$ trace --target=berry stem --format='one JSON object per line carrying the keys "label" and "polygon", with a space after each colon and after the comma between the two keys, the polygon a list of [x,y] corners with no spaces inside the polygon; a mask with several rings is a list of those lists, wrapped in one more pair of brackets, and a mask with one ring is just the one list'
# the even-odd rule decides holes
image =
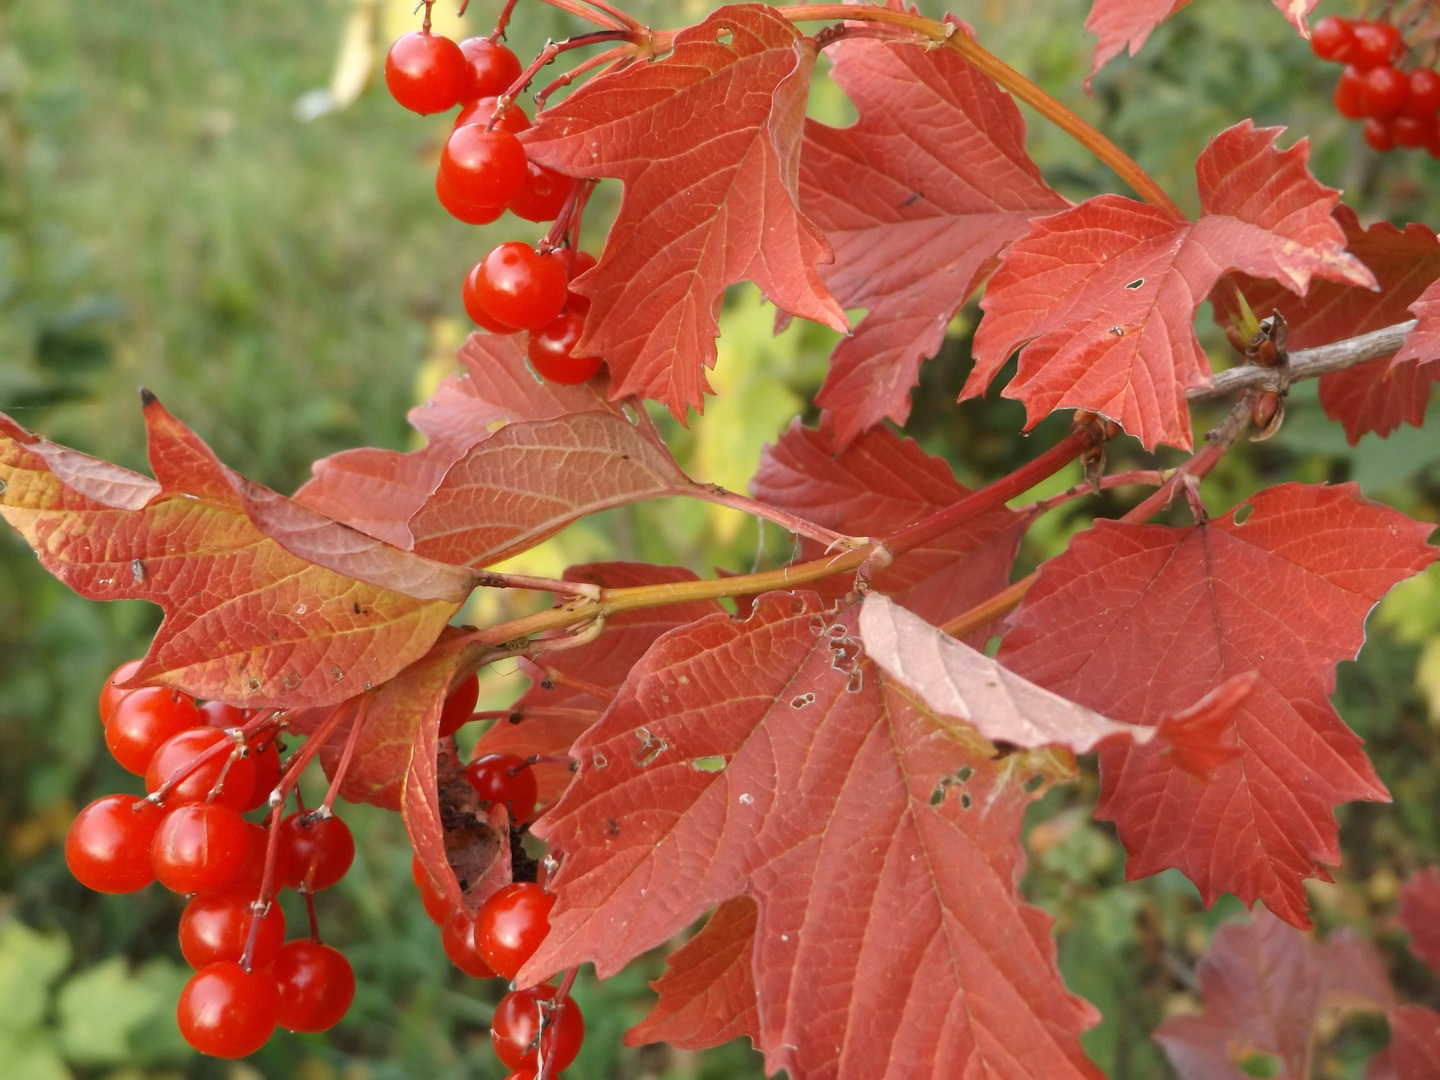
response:
{"label": "berry stem", "polygon": [[717,484],[699,484],[690,490],[689,494],[700,500],[727,507],[771,521],[790,532],[816,541],[831,549],[861,546],[868,542],[867,538],[850,537],[799,517],[789,512],[728,490]]}
{"label": "berry stem", "polygon": [[578,0],[540,0],[547,5],[578,17],[606,29],[616,29],[631,25],[634,21],[628,17],[618,20],[602,14]]}
{"label": "berry stem", "polygon": [[598,67],[615,64],[632,59],[635,54],[634,47],[626,43],[588,58],[568,70],[536,94],[533,99],[538,110],[543,109],[550,96],[557,91],[570,85],[582,75]]}
{"label": "berry stem", "polygon": [[361,699],[344,748],[341,757],[334,770],[330,785],[320,806],[313,814],[318,819],[325,819],[333,816],[333,805],[346,775],[355,751],[373,699],[370,695],[366,694]]}
{"label": "berry stem", "polygon": [[541,1020],[537,1037],[537,1062],[540,1066],[535,1080],[551,1080],[553,1058],[547,1058],[544,1053],[545,1033],[549,1027],[558,1026],[577,973],[578,968],[572,967],[567,970],[558,991],[550,1000],[554,1010],[541,1009]]}
{"label": "berry stem", "polygon": [[[269,728],[282,726],[277,720],[278,710],[271,709],[263,711],[240,728],[227,731],[232,739],[231,743],[218,742],[176,768],[157,790],[146,797],[149,802],[161,805],[177,785],[197,769],[223,753],[232,758],[246,747],[249,739]],[[209,794],[208,799],[212,799],[223,790],[224,778],[228,774],[230,761],[226,765]]]}
{"label": "berry stem", "polygon": [[548,684],[547,689],[556,685],[565,686],[569,688],[605,701],[614,701],[615,693],[609,689],[571,675],[557,668],[536,664],[542,685]]}
{"label": "berry stem", "polygon": [[[1138,470],[1104,476],[1098,484],[1102,490],[1123,486],[1138,485],[1159,486],[1169,479],[1171,470]],[[1018,514],[1038,514],[1047,512],[1075,499],[1095,494],[1095,488],[1088,483],[1083,483],[1064,491],[1026,506],[1014,508]]]}
{"label": "berry stem", "polygon": [[642,27],[638,29],[608,29],[590,32],[559,41],[548,40],[540,52],[496,101],[495,111],[485,129],[492,130],[505,113],[514,103],[516,97],[523,92],[541,68],[551,63],[563,52],[603,42],[627,42],[627,47],[639,53],[649,54],[650,40],[648,32]]}
{"label": "berry stem", "polygon": [[[495,28],[489,39],[492,43],[497,43],[506,37],[505,32],[515,7],[518,0],[507,0],[505,5],[497,20]],[[468,4],[468,0],[464,0],[461,10],[463,16],[464,8]]]}

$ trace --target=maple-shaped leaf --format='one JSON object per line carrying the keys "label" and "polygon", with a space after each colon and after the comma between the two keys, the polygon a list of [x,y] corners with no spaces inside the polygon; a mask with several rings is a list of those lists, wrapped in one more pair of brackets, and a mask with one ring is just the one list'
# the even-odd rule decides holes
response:
{"label": "maple-shaped leaf", "polygon": [[911,389],[917,384],[920,362],[939,350],[950,318],[976,289],[1003,247],[1024,233],[1032,216],[1065,208],[1067,201],[1048,187],[1024,149],[1025,125],[1016,103],[997,84],[952,50],[862,38],[839,43],[826,51],[833,63],[831,75],[858,109],[858,123],[842,130],[807,120],[800,170],[801,205],[834,247],[835,263],[821,268],[822,278],[843,307],[869,309],[852,336],[841,341],[831,358],[831,369],[815,401],[830,413],[840,447],[887,416],[902,426],[909,414]]}
{"label": "maple-shaped leaf", "polygon": [[[923,451],[916,443],[882,427],[867,431],[841,450],[829,429],[807,429],[797,418],[774,445],[766,448],[751,486],[757,498],[846,535],[882,537],[933,514],[972,493],[956,480],[948,463]],[[934,624],[942,623],[994,595],[1007,585],[1019,542],[1031,519],[1001,506],[895,558],[893,562],[870,577],[870,585]],[[841,597],[853,586],[853,575],[839,575],[818,584],[822,595]],[[826,554],[823,544],[801,538],[801,559],[814,559]],[[978,646],[983,645],[989,632],[983,628],[969,639]]]}
{"label": "maple-shaped leaf", "polygon": [[376,447],[346,450],[313,463],[313,478],[296,492],[294,501],[403,549],[411,546],[409,523],[456,461],[507,423],[550,419],[575,412],[620,411],[606,402],[604,378],[573,387],[537,380],[526,365],[525,355],[512,336],[471,334],[457,356],[462,370],[445,378],[429,401],[409,411],[409,420],[428,440],[424,448],[406,453]]}
{"label": "maple-shaped leaf", "polygon": [[[1353,210],[1338,204],[1332,214],[1345,233],[1347,249],[1373,272],[1381,291],[1330,280],[1315,281],[1303,298],[1272,282],[1236,275],[1236,284],[1256,316],[1266,317],[1278,309],[1287,321],[1287,343],[1292,350],[1317,347],[1407,321],[1427,308],[1426,289],[1440,294],[1440,244],[1433,229],[1414,222],[1402,230],[1384,221],[1363,229]],[[1440,341],[1422,325],[1413,332],[1401,352],[1320,377],[1320,400],[1328,416],[1341,421],[1352,445],[1371,430],[1384,437],[1404,423],[1422,424],[1432,383],[1440,379]],[[1216,306],[1217,318],[1235,318],[1222,312],[1233,305],[1223,288]]]}
{"label": "maple-shaped leaf", "polygon": [[[1144,745],[1159,736],[1174,763],[1178,747],[1183,753],[1191,772],[1207,773],[1236,754],[1233,732],[1233,712],[1254,688],[1258,678],[1255,672],[1240,673],[1222,684],[1185,713],[1167,715],[1154,727],[1116,722],[1027,681],[975,649],[946,634],[877,592],[863,601],[859,624],[865,651],[891,679],[915,693],[933,712],[970,723],[986,740],[1031,749],[1061,745],[1079,754],[1125,741]],[[1177,730],[1189,736],[1170,746],[1170,738]]]}
{"label": "maple-shaped leaf", "polygon": [[679,31],[668,57],[598,76],[543,113],[522,137],[532,161],[577,177],[617,177],[625,184],[622,201],[598,265],[571,286],[592,301],[577,352],[606,358],[615,382],[613,396],[642,395],[662,402],[680,419],[690,405],[703,410],[704,369],[715,364],[718,315],[725,287],[749,278],[782,310],[846,330],[845,314],[824,287],[815,266],[831,257],[822,232],[799,211],[797,179],[806,100],[818,45],[767,6],[747,4],[722,7],[699,24]]}
{"label": "maple-shaped leaf", "polygon": [[1315,276],[1373,287],[1372,273],[1344,249],[1344,234],[1330,214],[1339,193],[1318,183],[1307,170],[1308,141],[1302,140],[1284,152],[1274,147],[1281,128],[1259,129],[1247,120],[1213,138],[1196,163],[1202,213],[1198,222],[1175,221],[1159,208],[1107,194],[1031,224],[1030,231],[1007,249],[981,303],[985,313],[974,339],[975,364],[961,398],[980,396],[1016,349],[1021,350],[1017,373],[1003,394],[1026,404],[1029,428],[1057,408],[1084,408],[1109,417],[1151,449],[1161,442],[1188,449],[1192,444],[1186,390],[1209,384],[1211,367],[1194,331],[1195,312],[1228,268],[1276,281],[1303,295]]}
{"label": "maple-shaped leaf", "polygon": [[1392,1042],[1383,1055],[1378,1055],[1366,1073],[1366,1080],[1433,1080],[1440,1075],[1440,1013],[1422,1006],[1393,1007],[1387,1014]]}
{"label": "maple-shaped leaf", "polygon": [[758,1045],[761,1035],[752,965],[758,907],[749,896],[739,896],[721,903],[698,934],[668,957],[666,973],[650,984],[660,997],[650,1014],[624,1036],[627,1047],[662,1041],[681,1049],[705,1049],[745,1035]]}
{"label": "maple-shaped leaf", "polygon": [[47,442],[0,415],[0,513],[32,545],[44,566],[75,591],[91,599],[143,599],[159,604],[166,613],[136,680],[177,686],[199,696],[249,706],[305,707],[337,703],[386,680],[425,654],[468,594],[473,576],[392,548],[294,504],[223,467],[206,445],[147,395],[144,413],[154,480]]}
{"label": "maple-shaped leaf", "polygon": [[1307,925],[1304,878],[1322,877],[1340,858],[1333,808],[1338,802],[1389,798],[1360,745],[1329,702],[1338,661],[1354,658],[1363,642],[1366,614],[1393,585],[1429,565],[1440,551],[1425,542],[1433,528],[1363,498],[1353,483],[1333,487],[1285,484],[1261,492],[1227,516],[1185,528],[1100,522],[1073,538],[1067,551],[1047,562],[1017,613],[997,656],[1007,669],[1116,720],[1151,725],[1192,703],[1238,673],[1258,670],[1262,680],[1233,713],[1240,754],[1202,783],[1175,766],[1158,748],[1123,746],[1101,749],[1102,791],[1096,815],[1114,821],[1129,854],[1126,874],[1134,879],[1176,866],[1198,886],[1207,905],[1227,890],[1249,904],[1261,898],[1272,912],[1297,925]]}
{"label": "maple-shaped leaf", "polygon": [[1264,911],[1250,921],[1225,923],[1216,932],[1198,970],[1204,1015],[1171,1017],[1154,1031],[1182,1080],[1244,1080],[1248,1077],[1268,1076],[1283,1080],[1308,1080],[1316,1025],[1322,1006],[1384,1010],[1393,1000],[1383,964],[1372,948],[1353,937],[1340,936],[1323,946],[1314,945],[1299,931]]}
{"label": "maple-shaped leaf", "polygon": [[993,749],[966,727],[937,718],[888,681],[860,651],[856,607],[829,613],[811,592],[762,595],[748,621],[717,614],[662,636],[634,669],[603,717],[573,748],[579,771],[564,797],[534,828],[562,856],[549,935],[518,977],[522,984],[588,959],[605,978],[725,900],[748,894],[758,906],[753,968],[767,1072],[785,1069],[794,1078],[932,1078],[940,1061],[947,1075],[1063,1078],[1100,1075],[1080,1052],[1076,1035],[1097,1018],[1093,1009],[1063,991],[1047,916],[1025,904],[1015,892],[1023,858],[1017,835],[1038,763],[1024,754],[993,761]]}
{"label": "maple-shaped leaf", "polygon": [[[1091,78],[1112,59],[1128,46],[1130,56],[1136,55],[1156,27],[1167,18],[1187,5],[1191,0],[1094,0],[1085,27],[1098,38],[1091,69]],[[1308,39],[1309,30],[1306,18],[1319,0],[1272,0],[1276,8]]]}
{"label": "maple-shaped leaf", "polygon": [[1399,889],[1399,920],[1410,936],[1410,951],[1440,975],[1440,868],[1432,866],[1413,875]]}
{"label": "maple-shaped leaf", "polygon": [[[515,702],[509,718],[497,721],[478,741],[473,756],[495,753],[566,758],[574,741],[600,717],[633,667],[663,633],[725,610],[717,600],[697,600],[618,613],[607,620],[604,631],[594,642],[544,655],[545,669],[533,669],[533,686]],[[578,564],[565,570],[564,579],[611,589],[699,580],[687,568],[623,562]],[[541,762],[532,766],[542,803],[552,802],[563,793],[573,774],[564,762]],[[546,686],[547,673],[554,679]]]}

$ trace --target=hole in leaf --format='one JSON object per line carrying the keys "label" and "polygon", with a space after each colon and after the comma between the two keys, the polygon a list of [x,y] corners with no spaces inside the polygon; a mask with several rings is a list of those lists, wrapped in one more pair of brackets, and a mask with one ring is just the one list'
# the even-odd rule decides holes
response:
{"label": "hole in leaf", "polygon": [[973,774],[973,769],[967,765],[961,767],[956,774],[959,782],[963,783],[968,781]]}
{"label": "hole in leaf", "polygon": [[1038,790],[1045,782],[1044,776],[1040,774],[1035,774],[1030,779],[1025,782],[1023,790],[1028,794],[1031,794]]}
{"label": "hole in leaf", "polygon": [[715,39],[717,43],[728,47],[732,44],[734,36],[733,31],[729,26],[717,26]]}
{"label": "hole in leaf", "polygon": [[725,757],[721,755],[713,755],[692,759],[691,767],[697,771],[709,773],[717,773],[722,771],[726,768],[727,762]]}
{"label": "hole in leaf", "polygon": [[960,797],[960,803],[962,810],[969,810],[973,803],[972,796],[967,792],[963,792]]}
{"label": "hole in leaf", "polygon": [[1253,507],[1247,503],[1236,508],[1233,514],[1233,521],[1237,526],[1243,524],[1253,511]]}
{"label": "hole in leaf", "polygon": [[1145,280],[1144,278],[1138,278],[1123,286],[1128,290],[1136,290],[1144,286]]}

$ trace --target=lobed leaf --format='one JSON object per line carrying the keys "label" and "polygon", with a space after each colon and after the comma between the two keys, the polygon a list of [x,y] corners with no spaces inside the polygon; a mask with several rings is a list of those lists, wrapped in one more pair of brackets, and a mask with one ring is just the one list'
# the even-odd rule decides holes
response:
{"label": "lobed leaf", "polygon": [[[1388,1067],[1392,1071],[1385,1076],[1394,1080],[1428,1080],[1440,1074],[1440,1013],[1422,1006],[1398,1006],[1390,1010],[1387,1015],[1391,1032],[1391,1044],[1388,1050]],[[1375,1080],[1378,1076],[1372,1063],[1371,1071],[1367,1071],[1367,1080]]]}

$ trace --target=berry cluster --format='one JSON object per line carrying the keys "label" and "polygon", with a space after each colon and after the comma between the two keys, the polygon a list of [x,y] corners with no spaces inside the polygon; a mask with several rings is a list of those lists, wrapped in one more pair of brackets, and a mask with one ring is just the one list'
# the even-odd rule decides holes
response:
{"label": "berry cluster", "polygon": [[1345,117],[1364,121],[1364,140],[1380,153],[1399,147],[1427,149],[1431,155],[1440,159],[1440,73],[1427,66],[1418,66],[1407,72],[1397,66],[1406,51],[1400,30],[1388,23],[1348,20],[1338,16],[1328,16],[1313,27],[1311,43],[1314,53],[1322,59],[1346,65],[1334,94],[1335,107]]}
{"label": "berry cluster", "polygon": [[[507,208],[518,217],[537,223],[560,220],[557,230],[562,238],[578,230],[576,180],[529,160],[518,136],[531,122],[512,98],[526,79],[516,55],[493,37],[468,39],[458,44],[429,30],[428,5],[424,27],[395,40],[384,64],[387,85],[398,104],[423,115],[461,107],[442,151],[436,178],[436,196],[448,212],[463,223],[481,225],[497,220]],[[600,370],[601,358],[574,356],[588,300],[568,290],[569,280],[596,264],[592,256],[546,237],[537,250],[521,242],[503,242],[472,268],[463,285],[464,308],[475,323],[497,335],[529,331],[528,356],[536,372],[549,381],[571,385],[589,380]]]}
{"label": "berry cluster", "polygon": [[[196,972],[180,995],[177,1018],[183,1035],[197,1050],[218,1057],[243,1057],[260,1048],[278,1026],[297,1032],[321,1032],[339,1022],[354,995],[354,975],[343,955],[319,941],[312,918],[310,938],[285,941],[285,918],[273,895],[281,885],[310,894],[336,884],[354,861],[354,841],[347,826],[326,807],[312,815],[298,812],[279,818],[287,785],[293,787],[295,769],[283,782],[277,723],[270,714],[253,715],[220,702],[199,703],[187,694],[163,688],[120,689],[140,668],[139,660],[120,666],[105,683],[98,705],[108,747],[120,766],[144,779],[147,797],[116,793],[99,798],[81,811],[67,833],[64,857],[79,882],[102,893],[133,893],[155,881],[190,898],[179,923],[180,949]],[[242,815],[268,806],[271,827],[247,820]]]}

